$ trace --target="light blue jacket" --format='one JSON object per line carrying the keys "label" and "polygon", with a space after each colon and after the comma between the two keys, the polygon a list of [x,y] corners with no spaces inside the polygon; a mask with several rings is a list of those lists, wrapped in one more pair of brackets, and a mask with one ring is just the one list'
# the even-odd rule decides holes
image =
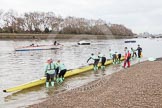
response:
{"label": "light blue jacket", "polygon": [[116,53],[112,51],[110,51],[109,55],[112,60],[114,54]]}
{"label": "light blue jacket", "polygon": [[103,54],[99,54],[98,57],[101,58],[103,57]]}
{"label": "light blue jacket", "polygon": [[46,64],[45,69],[45,75],[46,73],[50,74],[54,74],[55,72],[56,67],[54,63],[49,63],[51,64]]}
{"label": "light blue jacket", "polygon": [[95,60],[98,59],[99,59],[99,57],[95,55],[92,55],[87,61],[87,62],[91,59]]}
{"label": "light blue jacket", "polygon": [[64,70],[65,69],[67,68],[65,67],[64,63],[59,63],[58,66],[60,71]]}

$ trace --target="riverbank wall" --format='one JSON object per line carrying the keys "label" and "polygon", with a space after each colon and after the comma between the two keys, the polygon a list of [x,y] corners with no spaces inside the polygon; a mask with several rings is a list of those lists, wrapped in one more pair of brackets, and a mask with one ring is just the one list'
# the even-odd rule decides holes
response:
{"label": "riverbank wall", "polygon": [[133,36],[124,36],[108,35],[93,35],[81,34],[77,35],[79,34],[75,35],[76,34],[26,34],[10,33],[0,33],[0,39],[116,39],[129,38],[133,38]]}

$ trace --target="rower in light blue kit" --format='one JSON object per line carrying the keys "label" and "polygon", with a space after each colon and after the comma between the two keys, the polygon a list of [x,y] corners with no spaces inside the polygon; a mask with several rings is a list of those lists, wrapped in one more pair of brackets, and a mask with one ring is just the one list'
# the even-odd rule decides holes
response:
{"label": "rower in light blue kit", "polygon": [[117,60],[115,52],[110,49],[109,48],[109,52],[110,60],[111,58],[113,60],[113,64],[116,64],[117,62]]}
{"label": "rower in light blue kit", "polygon": [[51,81],[51,86],[54,86],[54,78],[55,70],[55,66],[53,62],[52,58],[48,58],[47,63],[45,67],[45,71],[46,81],[46,87],[48,88]]}
{"label": "rower in light blue kit", "polygon": [[117,52],[115,52],[116,56],[116,64],[120,64],[121,62],[121,54]]}
{"label": "rower in light blue kit", "polygon": [[59,60],[58,60],[59,74],[59,81],[61,84],[64,80],[64,75],[65,75],[67,70],[64,64],[65,63],[63,63]]}
{"label": "rower in light blue kit", "polygon": [[55,67],[55,75],[56,81],[58,84],[59,80],[59,61],[58,63],[59,59],[58,61],[54,63]]}
{"label": "rower in light blue kit", "polygon": [[99,52],[98,51],[98,56],[100,60],[101,58],[101,70],[105,71],[103,70],[105,70],[105,66],[106,58],[104,55]]}
{"label": "rower in light blue kit", "polygon": [[131,49],[131,60],[137,57],[136,50],[132,48]]}
{"label": "rower in light blue kit", "polygon": [[93,63],[94,67],[94,71],[97,71],[98,70],[98,66],[99,60],[98,56],[97,56],[92,53],[91,56],[87,61],[87,64],[90,59],[94,60],[94,65]]}

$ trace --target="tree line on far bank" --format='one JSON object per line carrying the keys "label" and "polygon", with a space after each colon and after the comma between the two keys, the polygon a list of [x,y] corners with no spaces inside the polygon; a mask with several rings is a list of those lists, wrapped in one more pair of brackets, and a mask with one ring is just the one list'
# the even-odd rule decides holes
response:
{"label": "tree line on far bank", "polygon": [[52,12],[26,12],[20,15],[16,12],[12,10],[5,12],[1,10],[0,11],[0,33],[47,33],[66,34],[82,34],[101,35],[115,35],[128,36],[132,36],[133,34],[131,30],[127,28],[123,25],[106,23],[106,22],[100,19],[96,20],[90,19],[81,18],[71,17],[62,18],[61,16],[54,15],[56,14]]}

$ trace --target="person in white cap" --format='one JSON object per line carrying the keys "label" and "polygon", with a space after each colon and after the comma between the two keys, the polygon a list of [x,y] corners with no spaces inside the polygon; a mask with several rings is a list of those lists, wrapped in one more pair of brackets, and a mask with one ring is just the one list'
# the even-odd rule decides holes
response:
{"label": "person in white cap", "polygon": [[47,61],[47,63],[45,67],[45,71],[46,81],[46,86],[48,89],[49,86],[50,81],[51,82],[51,86],[54,86],[54,80],[55,70],[55,66],[53,62],[52,58],[48,58]]}

